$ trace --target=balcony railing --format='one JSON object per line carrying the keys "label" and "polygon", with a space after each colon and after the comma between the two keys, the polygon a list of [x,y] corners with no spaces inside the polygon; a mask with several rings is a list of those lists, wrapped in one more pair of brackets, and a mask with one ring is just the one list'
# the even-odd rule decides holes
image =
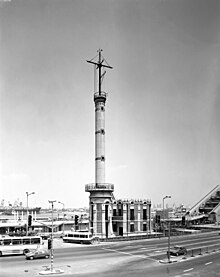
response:
{"label": "balcony railing", "polygon": [[112,221],[123,221],[123,216],[113,216],[112,219]]}
{"label": "balcony railing", "polygon": [[112,184],[107,183],[104,183],[100,184],[86,184],[85,186],[85,190],[86,192],[95,191],[114,191],[114,185]]}
{"label": "balcony railing", "polygon": [[106,98],[107,94],[108,93],[101,91],[103,92],[98,92],[94,93],[94,98],[97,98],[102,97]]}

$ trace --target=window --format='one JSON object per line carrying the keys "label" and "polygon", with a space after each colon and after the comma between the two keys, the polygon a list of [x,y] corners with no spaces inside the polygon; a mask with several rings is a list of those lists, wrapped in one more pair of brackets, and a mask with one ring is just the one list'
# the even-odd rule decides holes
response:
{"label": "window", "polygon": [[118,215],[121,216],[122,216],[122,211],[121,207],[118,211]]}
{"label": "window", "polygon": [[101,161],[105,161],[105,157],[103,156],[101,156]]}
{"label": "window", "polygon": [[117,232],[117,224],[113,224],[113,232]]}
{"label": "window", "polygon": [[143,231],[147,231],[147,224],[145,222],[143,225]]}
{"label": "window", "polygon": [[116,216],[116,209],[113,209],[113,216]]}
{"label": "window", "polygon": [[105,205],[105,220],[108,220],[108,205]]}
{"label": "window", "polygon": [[147,209],[143,209],[143,220],[146,220],[147,218]]}
{"label": "window", "polygon": [[27,245],[30,244],[30,239],[26,238],[24,239],[23,240],[23,244]]}
{"label": "window", "polygon": [[134,228],[134,224],[131,224],[130,227],[130,232],[134,232],[135,231]]}
{"label": "window", "polygon": [[11,239],[5,239],[4,241],[4,245],[10,245],[11,243]]}
{"label": "window", "polygon": [[12,242],[13,245],[16,245],[21,244],[21,239],[13,239]]}
{"label": "window", "polygon": [[40,238],[31,238],[31,244],[39,244],[40,242]]}
{"label": "window", "polygon": [[91,220],[93,223],[94,217],[94,206],[92,202],[91,209]]}
{"label": "window", "polygon": [[130,209],[130,220],[134,220],[134,209]]}

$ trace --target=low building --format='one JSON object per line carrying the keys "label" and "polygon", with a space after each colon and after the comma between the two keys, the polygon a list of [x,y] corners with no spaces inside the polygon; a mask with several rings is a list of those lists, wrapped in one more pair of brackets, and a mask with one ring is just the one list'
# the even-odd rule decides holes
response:
{"label": "low building", "polygon": [[112,204],[113,213],[112,216],[112,224],[113,234],[117,236],[125,236],[144,233],[149,233],[151,229],[151,200],[114,200]]}
{"label": "low building", "polygon": [[108,238],[118,236],[126,236],[140,234],[148,234],[151,230],[151,201],[146,199],[140,200],[129,200],[115,199],[113,192],[114,188],[112,184],[103,184],[99,185],[95,184],[86,185],[86,191],[90,193],[89,213],[89,217],[90,223],[89,228],[94,235],[103,238]]}

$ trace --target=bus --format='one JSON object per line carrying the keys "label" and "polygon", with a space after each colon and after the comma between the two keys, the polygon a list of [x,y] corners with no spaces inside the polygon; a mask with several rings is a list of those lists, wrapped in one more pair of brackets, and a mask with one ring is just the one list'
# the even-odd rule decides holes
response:
{"label": "bus", "polygon": [[3,237],[0,237],[0,256],[4,255],[19,254],[25,254],[30,252],[30,251],[38,249],[43,245],[42,238],[38,236],[32,236],[14,237],[7,236]]}
{"label": "bus", "polygon": [[77,243],[84,244],[96,244],[100,243],[99,237],[97,237],[93,236],[90,232],[79,231],[77,232],[69,232],[65,234],[63,238],[63,242]]}

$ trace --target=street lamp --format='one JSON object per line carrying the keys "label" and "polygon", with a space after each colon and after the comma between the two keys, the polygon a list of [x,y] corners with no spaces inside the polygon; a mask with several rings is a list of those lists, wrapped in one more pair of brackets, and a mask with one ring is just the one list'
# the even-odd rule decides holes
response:
{"label": "street lamp", "polygon": [[[170,263],[170,224],[169,213],[169,209],[168,212],[168,253],[167,251],[168,259],[168,263]],[[171,198],[171,196],[165,196],[163,199],[163,214],[164,212],[164,200],[168,198]],[[165,216],[164,217],[165,219]]]}
{"label": "street lamp", "polygon": [[54,202],[56,202],[56,200],[50,201],[49,199],[48,201],[51,205],[52,203],[52,227],[51,242],[51,250],[50,248],[51,252],[51,272],[53,272],[53,212]]}
{"label": "street lamp", "polygon": [[59,201],[57,202],[63,205],[62,211],[63,209],[63,227],[62,225],[63,232],[63,236],[64,234],[64,203],[63,203]]}
{"label": "street lamp", "polygon": [[164,197],[163,198],[163,234],[165,237],[165,225],[164,227],[165,219],[165,215],[164,204],[164,200],[168,198],[171,198],[171,196],[166,196]]}
{"label": "street lamp", "polygon": [[27,217],[26,230],[26,234],[28,237],[28,197],[33,194],[35,194],[35,192],[31,192],[31,193],[26,192],[27,198]]}

